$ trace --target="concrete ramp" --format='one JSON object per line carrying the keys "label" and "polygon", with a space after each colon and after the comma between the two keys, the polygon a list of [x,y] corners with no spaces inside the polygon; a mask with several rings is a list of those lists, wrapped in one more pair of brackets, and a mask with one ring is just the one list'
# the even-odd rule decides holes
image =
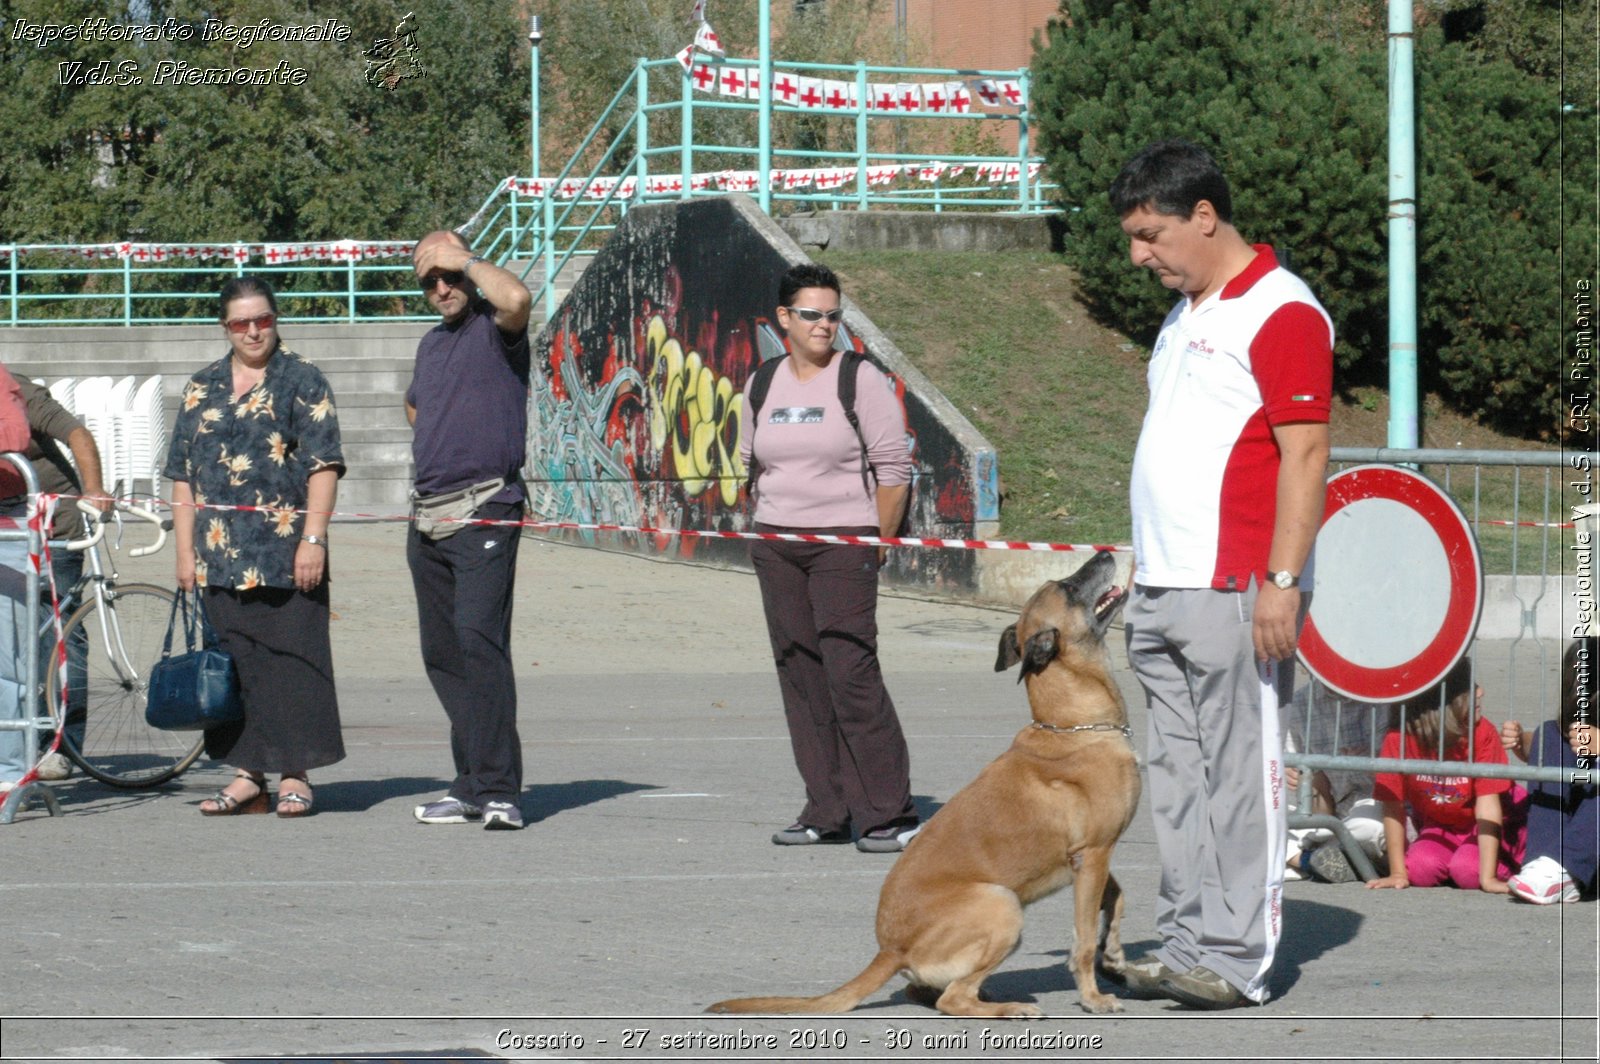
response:
{"label": "concrete ramp", "polygon": [[[535,513],[543,519],[682,530],[746,530],[751,522],[745,470],[737,449],[745,380],[761,362],[785,351],[773,314],[778,281],[788,266],[809,260],[799,246],[746,196],[732,196],[634,208],[536,339],[528,472]],[[997,462],[993,448],[905,357],[846,293],[844,331],[848,343],[895,378],[905,407],[916,469],[911,523],[915,535],[966,538],[996,534],[998,518]],[[973,553],[964,551],[892,551],[890,579],[939,587],[970,589],[976,580]],[[743,564],[748,547],[741,541],[653,535],[626,537],[639,552]]]}

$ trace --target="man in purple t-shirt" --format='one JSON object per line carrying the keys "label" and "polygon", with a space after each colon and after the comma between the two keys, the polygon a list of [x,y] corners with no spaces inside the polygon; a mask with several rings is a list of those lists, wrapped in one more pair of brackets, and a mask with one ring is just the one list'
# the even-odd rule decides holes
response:
{"label": "man in purple t-shirt", "polygon": [[[521,519],[525,497],[519,474],[525,452],[530,356],[527,328],[532,298],[520,278],[477,255],[452,231],[436,231],[419,240],[413,254],[415,272],[426,298],[443,320],[420,340],[412,384],[406,394],[406,414],[414,429],[415,495],[419,512],[464,498],[469,516],[500,522]],[[431,525],[426,535],[414,521],[408,533],[407,556],[415,584],[424,667],[449,719],[456,774],[446,797],[415,807],[415,819],[428,824],[479,823],[490,829],[521,829],[521,747],[516,725],[517,699],[510,647],[513,590],[520,529],[504,525],[468,526],[458,523]]]}

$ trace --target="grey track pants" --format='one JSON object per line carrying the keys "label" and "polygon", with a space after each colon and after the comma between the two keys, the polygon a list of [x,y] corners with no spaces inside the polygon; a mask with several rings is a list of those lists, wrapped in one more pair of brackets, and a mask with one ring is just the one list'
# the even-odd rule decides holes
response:
{"label": "grey track pants", "polygon": [[1279,663],[1257,663],[1251,639],[1255,587],[1243,593],[1201,589],[1163,589],[1136,586],[1123,614],[1130,664],[1145,690],[1148,710],[1148,794],[1162,866],[1155,926],[1163,942],[1155,956],[1178,972],[1205,965],[1256,1002],[1267,1000],[1267,980],[1281,931],[1281,907],[1286,841],[1281,740],[1276,683]]}

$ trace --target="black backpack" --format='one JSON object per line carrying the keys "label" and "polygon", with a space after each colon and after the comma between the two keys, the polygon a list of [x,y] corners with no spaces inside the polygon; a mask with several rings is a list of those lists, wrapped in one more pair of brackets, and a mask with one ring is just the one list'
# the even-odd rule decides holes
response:
{"label": "black backpack", "polygon": [[[863,359],[853,352],[845,351],[838,355],[842,360],[839,371],[837,393],[846,417],[856,434],[861,453],[863,489],[870,496],[877,479],[875,468],[869,460],[867,448],[854,407],[857,375]],[[755,372],[749,394],[748,416],[750,420],[750,436],[752,443],[752,460],[748,484],[748,489],[753,489],[759,472],[753,453],[754,434],[758,425],[758,417],[770,389],[772,379],[782,361],[790,356],[786,354],[768,360],[760,365]]]}

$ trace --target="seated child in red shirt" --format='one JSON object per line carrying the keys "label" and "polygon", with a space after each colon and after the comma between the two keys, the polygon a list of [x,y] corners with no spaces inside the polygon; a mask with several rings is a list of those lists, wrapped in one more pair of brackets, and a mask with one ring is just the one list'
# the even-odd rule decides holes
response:
{"label": "seated child in red shirt", "polygon": [[[1525,840],[1522,821],[1526,792],[1509,780],[1441,774],[1418,775],[1380,772],[1374,775],[1373,796],[1382,804],[1391,874],[1366,884],[1370,888],[1396,888],[1453,885],[1498,894],[1509,893],[1507,880],[1520,864]],[[1507,764],[1499,733],[1481,714],[1482,689],[1471,684],[1471,660],[1463,658],[1440,684],[1394,707],[1391,726],[1379,753],[1384,758],[1439,760],[1443,727],[1443,761]],[[1417,823],[1418,837],[1407,847],[1404,817],[1408,806]]]}

